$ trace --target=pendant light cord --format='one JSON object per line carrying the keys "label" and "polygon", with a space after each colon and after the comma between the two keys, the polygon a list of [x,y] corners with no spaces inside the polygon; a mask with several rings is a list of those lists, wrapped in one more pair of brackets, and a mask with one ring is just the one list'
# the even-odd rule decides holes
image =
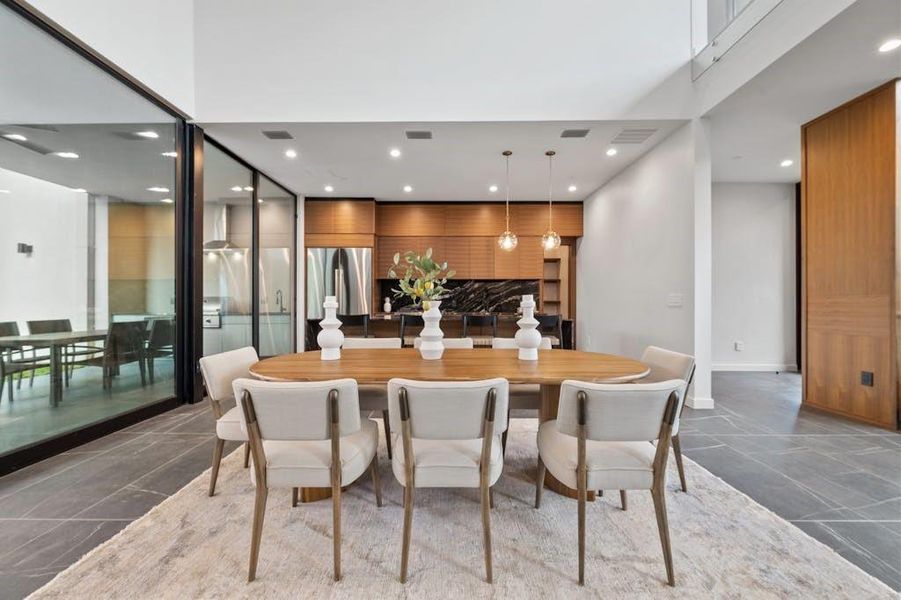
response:
{"label": "pendant light cord", "polygon": [[509,203],[510,197],[509,174],[509,154],[505,154],[505,188],[506,186],[505,195],[506,196],[505,203],[505,231],[509,232],[510,229],[509,224]]}
{"label": "pendant light cord", "polygon": [[548,166],[549,170],[548,187],[549,211],[549,216],[548,231],[552,230],[552,175],[553,171],[552,166],[552,162],[554,154],[552,150],[547,153],[549,163]]}

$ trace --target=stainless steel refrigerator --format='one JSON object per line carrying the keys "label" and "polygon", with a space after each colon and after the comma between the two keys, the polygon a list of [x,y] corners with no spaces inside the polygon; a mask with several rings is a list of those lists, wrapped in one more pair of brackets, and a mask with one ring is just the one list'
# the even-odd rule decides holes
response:
{"label": "stainless steel refrigerator", "polygon": [[306,310],[308,319],[320,319],[324,317],[322,305],[326,296],[335,295],[339,305],[338,314],[370,314],[370,299],[372,292],[371,268],[372,248],[308,248],[306,268],[307,286]]}

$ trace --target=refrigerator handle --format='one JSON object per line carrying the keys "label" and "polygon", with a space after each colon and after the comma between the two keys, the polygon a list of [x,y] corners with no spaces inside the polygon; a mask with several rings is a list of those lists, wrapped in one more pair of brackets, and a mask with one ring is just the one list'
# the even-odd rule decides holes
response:
{"label": "refrigerator handle", "polygon": [[344,272],[343,268],[339,266],[335,272],[335,288],[336,299],[338,303],[338,314],[343,314],[346,309],[347,300],[346,295],[347,291],[345,285]]}

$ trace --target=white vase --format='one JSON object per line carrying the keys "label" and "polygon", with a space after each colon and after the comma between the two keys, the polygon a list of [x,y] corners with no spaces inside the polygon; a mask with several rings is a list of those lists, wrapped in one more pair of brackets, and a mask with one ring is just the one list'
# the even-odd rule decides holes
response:
{"label": "white vase", "polygon": [[323,305],[325,316],[320,322],[321,330],[317,337],[317,342],[321,349],[321,360],[336,360],[340,359],[341,353],[341,349],[344,339],[344,335],[340,328],[341,322],[336,315],[338,307],[338,303],[335,296],[326,296]]}
{"label": "white vase", "polygon": [[421,341],[420,348],[420,353],[423,359],[428,360],[436,360],[442,357],[444,350],[444,346],[442,340],[444,335],[440,328],[439,324],[441,317],[440,307],[441,301],[434,300],[429,302],[429,308],[422,313],[424,327],[420,334]]}
{"label": "white vase", "polygon": [[521,360],[532,361],[538,361],[538,351],[541,341],[541,335],[537,330],[539,323],[534,317],[535,304],[533,295],[523,295],[521,303],[522,314],[522,318],[516,322],[519,328],[515,335],[515,341],[518,348],[518,358]]}

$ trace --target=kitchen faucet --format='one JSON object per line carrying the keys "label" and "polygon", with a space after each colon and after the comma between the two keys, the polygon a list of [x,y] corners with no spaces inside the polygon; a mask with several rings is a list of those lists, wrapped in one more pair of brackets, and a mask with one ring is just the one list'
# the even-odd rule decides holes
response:
{"label": "kitchen faucet", "polygon": [[278,289],[275,294],[276,300],[276,304],[279,309],[279,313],[284,313],[285,311],[283,293],[281,289]]}

